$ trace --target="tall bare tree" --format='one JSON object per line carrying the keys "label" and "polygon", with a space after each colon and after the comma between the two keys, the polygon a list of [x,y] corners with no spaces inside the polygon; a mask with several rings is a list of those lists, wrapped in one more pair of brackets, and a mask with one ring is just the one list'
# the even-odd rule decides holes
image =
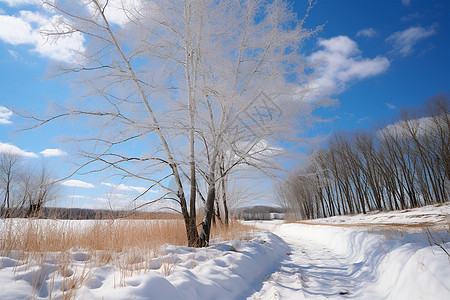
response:
{"label": "tall bare tree", "polygon": [[3,202],[1,206],[0,212],[1,216],[8,217],[11,215],[12,210],[15,206],[17,204],[14,198],[13,193],[17,186],[19,182],[20,176],[23,170],[22,169],[23,157],[15,153],[11,152],[0,152],[0,178],[1,190],[3,197]]}
{"label": "tall bare tree", "polygon": [[[52,39],[80,33],[86,41],[85,51],[79,53],[73,64],[60,67],[59,73],[78,85],[79,98],[71,103],[53,103],[52,113],[44,117],[28,116],[36,121],[35,126],[41,126],[51,121],[70,119],[89,124],[89,135],[71,139],[82,158],[77,173],[110,171],[123,178],[147,181],[148,191],[154,187],[164,191],[164,195],[154,201],[163,199],[176,201],[184,218],[189,246],[206,246],[209,242],[211,223],[218,181],[230,174],[232,169],[244,164],[262,170],[269,166],[274,166],[272,158],[277,155],[276,140],[296,137],[301,125],[305,123],[312,111],[323,103],[305,101],[304,96],[308,79],[300,49],[303,41],[316,32],[302,28],[304,21],[297,18],[288,2],[279,0],[269,2],[260,0],[220,1],[198,0],[160,0],[154,1],[89,0],[81,2],[45,1],[54,13],[60,15],[59,23],[42,33]],[[207,187],[201,233],[197,231],[196,208],[199,180],[203,180],[197,173],[202,173]],[[131,151],[130,143],[148,149],[141,154]],[[232,163],[221,171],[223,157],[233,159]],[[313,5],[313,1],[307,1],[306,16]],[[292,135],[284,136],[288,128],[294,129]]]}
{"label": "tall bare tree", "polygon": [[46,164],[42,163],[40,167],[36,169],[29,168],[25,173],[21,182],[21,191],[23,202],[23,208],[26,209],[26,216],[31,217],[38,216],[45,204],[54,201],[58,198],[59,186],[58,181],[53,177]]}

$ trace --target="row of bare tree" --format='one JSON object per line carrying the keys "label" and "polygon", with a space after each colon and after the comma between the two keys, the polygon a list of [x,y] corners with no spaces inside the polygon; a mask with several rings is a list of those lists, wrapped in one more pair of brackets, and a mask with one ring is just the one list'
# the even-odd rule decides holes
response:
{"label": "row of bare tree", "polygon": [[450,191],[450,126],[449,101],[447,95],[441,95],[427,102],[424,108],[413,111],[403,111],[395,124],[380,127],[372,132],[368,130],[336,133],[330,140],[327,146],[309,155],[308,163],[303,170],[294,172],[279,190],[280,197],[286,206],[296,213],[298,218],[308,219],[347,214],[364,213],[374,210],[397,210],[449,201]]}
{"label": "row of bare tree", "polygon": [[56,199],[58,188],[56,181],[51,175],[47,167],[43,164],[38,168],[29,166],[24,156],[10,152],[2,152],[0,155],[0,195],[1,199],[0,210],[0,217],[22,216],[29,217],[38,215],[41,209],[45,203]]}

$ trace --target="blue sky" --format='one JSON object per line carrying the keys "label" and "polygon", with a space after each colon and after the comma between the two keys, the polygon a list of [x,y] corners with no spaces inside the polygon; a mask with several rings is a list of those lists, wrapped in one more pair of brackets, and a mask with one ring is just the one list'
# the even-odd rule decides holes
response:
{"label": "blue sky", "polygon": [[[315,82],[321,93],[339,99],[339,105],[322,112],[327,116],[336,118],[332,125],[333,130],[344,129],[367,128],[383,120],[389,120],[402,108],[420,106],[427,98],[450,91],[450,64],[449,60],[450,40],[450,5],[448,0],[319,0],[311,12],[305,24],[309,28],[324,25],[323,30],[305,44],[304,51],[307,61],[316,67],[318,76]],[[40,113],[45,112],[48,99],[61,101],[72,96],[71,87],[61,80],[46,78],[51,64],[73,58],[70,49],[81,49],[84,41],[80,35],[56,44],[46,43],[37,33],[38,28],[48,26],[52,20],[44,13],[38,13],[42,8],[36,4],[39,0],[0,0],[0,150],[8,149],[23,153],[32,164],[38,164],[44,159],[59,177],[66,175],[71,167],[68,156],[59,136],[71,133],[75,124],[59,124],[56,128],[48,127],[19,134],[15,131],[23,124],[23,120],[9,111],[6,107],[14,107]],[[76,177],[72,179],[86,182],[68,182],[63,191],[72,196],[64,205],[91,207],[104,205],[107,197],[119,197],[123,194],[136,193],[143,188],[139,183],[127,182],[127,186],[101,177]],[[294,9],[301,17],[307,6],[306,1],[294,1]]]}
{"label": "blue sky", "polygon": [[[339,108],[334,111],[339,118],[334,123],[334,128],[350,128],[368,127],[377,123],[382,119],[389,119],[396,115],[399,109],[419,106],[428,98],[450,90],[450,22],[448,17],[450,13],[450,1],[401,0],[344,0],[340,1],[326,0],[319,1],[308,19],[307,26],[326,25],[317,38],[328,40],[342,35],[355,42],[359,52],[354,56],[356,62],[366,59],[383,58],[388,59],[388,64],[381,68],[379,73],[363,78],[357,74],[353,79],[343,83],[344,85],[335,96],[340,102]],[[307,50],[314,52],[321,49],[317,41],[312,41]],[[348,68],[351,63],[347,61],[341,68]],[[294,5],[298,10],[302,6],[299,1]]]}

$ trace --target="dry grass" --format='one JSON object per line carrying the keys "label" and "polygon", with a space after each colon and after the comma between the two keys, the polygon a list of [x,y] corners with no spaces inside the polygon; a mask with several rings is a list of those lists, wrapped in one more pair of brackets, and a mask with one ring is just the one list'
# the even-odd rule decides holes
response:
{"label": "dry grass", "polygon": [[143,250],[155,249],[166,243],[181,245],[186,244],[184,224],[181,220],[110,220],[76,221],[21,219],[8,219],[3,221],[3,229],[0,235],[0,250],[5,251],[18,250],[26,252],[63,252],[73,248],[85,251],[100,251],[122,252],[128,249],[137,247]]}
{"label": "dry grass", "polygon": [[[6,219],[1,221],[3,223],[0,234],[0,251],[5,252],[16,250],[33,253],[63,252],[73,249],[90,252],[95,251],[109,251],[113,253],[119,253],[137,248],[146,251],[155,251],[164,244],[187,245],[186,233],[183,221],[178,219],[164,220],[103,220],[81,221],[57,220],[15,219]],[[212,238],[220,240],[240,239],[245,238],[255,228],[233,220],[228,226],[218,224],[212,228]]]}
{"label": "dry grass", "polygon": [[256,230],[256,226],[245,225],[237,221],[232,220],[227,227],[224,224],[218,223],[214,226],[212,228],[211,234],[212,238],[220,241],[235,240],[247,240],[253,237],[252,233]]}

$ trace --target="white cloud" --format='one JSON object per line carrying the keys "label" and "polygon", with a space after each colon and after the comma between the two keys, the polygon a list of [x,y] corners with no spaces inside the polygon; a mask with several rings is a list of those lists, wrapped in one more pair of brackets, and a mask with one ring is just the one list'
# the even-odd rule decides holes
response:
{"label": "white cloud", "polygon": [[136,206],[142,205],[145,204],[149,204],[142,208],[144,209],[144,210],[156,212],[167,212],[174,213],[174,211],[180,211],[180,207],[179,204],[173,201],[169,200],[161,199],[161,200],[156,202],[152,202],[152,200],[141,200]]}
{"label": "white cloud", "polygon": [[[129,186],[122,184],[116,185],[111,183],[103,182],[101,184],[112,188],[117,190],[126,191],[134,191],[139,193],[143,193],[148,189],[143,187]],[[149,192],[154,193],[158,193],[158,191],[154,191],[150,190]]]}
{"label": "white cloud", "polygon": [[172,210],[180,210],[179,206],[176,202],[162,199],[153,203],[153,200],[141,199],[134,201],[128,195],[118,194],[107,194],[100,197],[92,198],[87,202],[83,202],[81,206],[82,208],[95,209],[103,209],[124,210],[128,210],[133,209],[137,207],[141,207],[141,211],[168,212],[175,212]]}
{"label": "white cloud", "polygon": [[122,209],[129,205],[131,201],[131,199],[129,195],[122,194],[118,193],[109,193],[104,195],[102,196],[104,197],[99,197],[92,199],[96,202],[98,202],[104,205],[107,204],[110,206],[114,203],[114,208],[117,209],[119,205],[121,209]]}
{"label": "white cloud", "polygon": [[70,198],[79,199],[91,199],[91,197],[82,195],[70,195]]}
{"label": "white cloud", "polygon": [[412,0],[401,0],[402,4],[406,6],[409,6],[411,1]]}
{"label": "white cloud", "polygon": [[401,18],[402,23],[403,22],[407,22],[411,21],[415,19],[421,18],[424,16],[421,13],[417,12],[415,13],[413,13],[405,16]]}
{"label": "white cloud", "polygon": [[30,24],[20,18],[7,15],[0,15],[0,38],[5,42],[13,45],[28,44],[34,43],[34,38],[32,32],[32,28]]}
{"label": "white cloud", "polygon": [[50,17],[41,14],[37,12],[25,11],[20,11],[18,15],[14,16],[6,15],[0,15],[0,40],[15,46],[20,45],[28,45],[32,47],[34,51],[45,57],[60,61],[71,62],[76,58],[77,53],[84,52],[84,38],[81,33],[77,32],[59,37],[42,34],[44,31],[55,30],[53,28],[64,29],[65,18],[57,15]]}
{"label": "white cloud", "polygon": [[324,49],[311,54],[307,59],[316,71],[316,79],[311,82],[310,87],[315,91],[312,93],[323,95],[342,92],[349,83],[378,75],[387,70],[390,64],[389,60],[386,57],[378,56],[372,59],[362,57],[360,51],[356,42],[346,36],[338,36],[330,39],[322,39],[317,43]]}
{"label": "white cloud", "polygon": [[11,110],[3,106],[0,106],[0,124],[12,124],[12,121],[9,119],[12,117],[13,113]]}
{"label": "white cloud", "polygon": [[61,184],[65,186],[73,187],[86,188],[93,188],[95,187],[93,184],[78,180],[68,180],[61,183]]}
{"label": "white cloud", "polygon": [[30,152],[28,152],[19,148],[16,146],[6,143],[4,143],[0,142],[0,153],[8,153],[15,154],[20,156],[36,158],[38,155],[34,153]]}
{"label": "white cloud", "polygon": [[142,200],[138,200],[133,203],[132,198],[128,195],[116,193],[117,194],[110,193],[104,195],[101,197],[93,198],[87,205],[86,203],[84,207],[99,209],[125,210],[132,209],[134,204],[141,204]]}
{"label": "white cloud", "polygon": [[366,28],[358,31],[356,35],[357,37],[362,36],[369,38],[375,36],[377,33],[375,29],[373,28]]}
{"label": "white cloud", "polygon": [[[82,196],[69,196],[69,198],[73,198],[73,207],[78,207],[94,209],[103,209],[126,210],[133,209],[139,207],[144,211],[172,211],[166,208],[179,209],[179,206],[177,202],[171,200],[159,199],[163,194],[154,195],[154,197],[145,199],[141,198],[137,199],[132,195],[123,193],[111,191],[96,197]],[[110,186],[108,183],[106,186]]]}
{"label": "white cloud", "polygon": [[370,117],[368,116],[364,116],[366,117],[359,118],[357,121],[358,124],[362,122],[369,121],[370,119]]}
{"label": "white cloud", "polygon": [[46,149],[40,152],[45,157],[47,157],[64,156],[68,154],[60,149]]}
{"label": "white cloud", "polygon": [[9,50],[7,50],[10,55],[15,59],[17,59],[19,56],[17,52],[13,50],[7,49]]}
{"label": "white cloud", "polygon": [[235,147],[239,149],[239,152],[246,153],[252,158],[258,160],[267,160],[286,152],[286,149],[273,145],[264,139],[257,142],[256,144],[251,142],[238,142]]}
{"label": "white cloud", "polygon": [[30,5],[28,4],[34,5],[38,5],[40,2],[40,0],[0,0],[0,2],[6,3],[8,6],[13,7],[17,7],[25,5]]}
{"label": "white cloud", "polygon": [[327,39],[320,39],[318,43],[321,46],[327,51],[331,53],[339,53],[347,56],[349,55],[356,54],[360,52],[358,48],[357,43],[346,36],[338,36],[333,38]]}
{"label": "white cloud", "polygon": [[385,104],[388,108],[392,110],[397,108],[396,107],[396,106],[390,103],[386,102],[385,103]]}
{"label": "white cloud", "polygon": [[442,128],[447,126],[447,121],[450,115],[447,115],[447,117],[443,116],[439,117],[424,117],[410,120],[406,121],[402,120],[393,124],[387,126],[381,129],[378,133],[382,136],[385,134],[388,134],[395,137],[411,137],[410,129],[418,135],[423,136],[431,133],[435,131],[437,127]]}
{"label": "white cloud", "polygon": [[[141,0],[108,0],[108,4],[105,10],[105,14],[109,22],[122,26],[126,24],[130,21],[130,16],[138,14],[143,10],[143,4]],[[98,12],[96,7],[90,0],[89,2],[85,1],[85,6],[86,4],[91,13]],[[106,0],[99,0],[100,4],[103,5],[105,4]]]}
{"label": "white cloud", "polygon": [[414,47],[418,42],[431,36],[436,33],[434,26],[427,29],[422,27],[418,26],[416,27],[411,27],[403,31],[398,31],[390,35],[386,40],[387,41],[393,43],[393,52],[401,55],[405,57],[412,54],[414,51]]}

